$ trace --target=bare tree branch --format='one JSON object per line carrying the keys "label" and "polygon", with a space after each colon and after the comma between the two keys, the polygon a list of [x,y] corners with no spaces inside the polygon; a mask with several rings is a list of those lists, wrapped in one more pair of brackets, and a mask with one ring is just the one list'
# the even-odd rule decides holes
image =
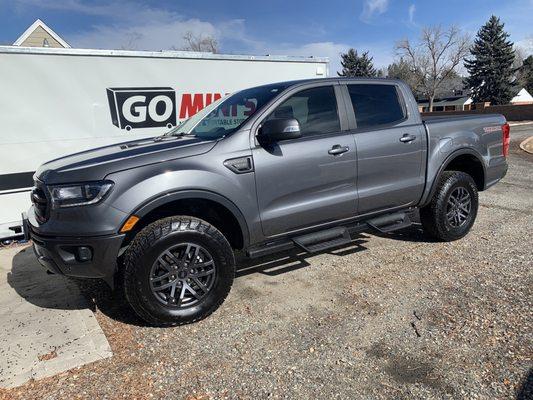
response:
{"label": "bare tree branch", "polygon": [[212,36],[207,35],[205,36],[200,35],[196,35],[192,32],[188,30],[183,37],[186,43],[186,45],[181,49],[188,51],[205,52],[218,53],[218,43],[216,39]]}
{"label": "bare tree branch", "polygon": [[396,48],[397,53],[404,58],[409,63],[412,70],[417,77],[417,83],[420,91],[429,98],[429,110],[432,111],[435,96],[445,81],[455,74],[456,69],[468,52],[470,45],[470,41],[468,37],[462,34],[457,27],[451,27],[445,31],[441,26],[424,28],[419,43],[415,45],[411,44],[407,39],[401,41],[397,43]]}
{"label": "bare tree branch", "polygon": [[138,50],[137,45],[140,39],[142,39],[142,35],[140,33],[136,32],[132,32],[126,35],[127,42],[121,45],[120,48],[123,50]]}

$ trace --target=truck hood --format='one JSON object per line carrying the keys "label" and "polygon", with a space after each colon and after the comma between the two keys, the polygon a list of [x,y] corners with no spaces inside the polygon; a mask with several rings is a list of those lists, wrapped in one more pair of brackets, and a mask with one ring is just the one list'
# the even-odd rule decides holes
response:
{"label": "truck hood", "polygon": [[201,139],[196,137],[169,137],[162,139],[151,138],[125,142],[89,150],[59,158],[45,163],[39,167],[35,174],[38,179],[48,184],[60,184],[99,180],[111,173],[119,171],[170,160],[193,156],[209,152],[215,145],[217,141]]}

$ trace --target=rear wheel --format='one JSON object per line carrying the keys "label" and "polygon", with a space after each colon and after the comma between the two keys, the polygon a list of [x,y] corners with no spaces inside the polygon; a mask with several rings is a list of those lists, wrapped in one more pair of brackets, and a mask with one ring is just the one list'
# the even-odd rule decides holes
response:
{"label": "rear wheel", "polygon": [[159,326],[169,326],[195,322],[208,316],[220,306],[228,294],[234,279],[235,265],[233,252],[225,237],[215,227],[200,219],[189,217],[170,217],[155,222],[144,228],[135,238],[125,254],[124,261],[124,288],[127,300],[137,314],[149,324]]}
{"label": "rear wheel", "polygon": [[451,241],[459,239],[463,237],[469,232],[475,221],[477,215],[478,205],[478,194],[476,185],[472,177],[464,172],[456,171],[445,171],[441,176],[431,202],[420,210],[420,216],[424,231],[438,240],[447,241]]}

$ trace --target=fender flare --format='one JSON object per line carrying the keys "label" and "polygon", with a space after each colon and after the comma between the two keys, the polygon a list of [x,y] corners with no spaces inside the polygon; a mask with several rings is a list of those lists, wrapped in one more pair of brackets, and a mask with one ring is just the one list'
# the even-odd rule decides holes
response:
{"label": "fender flare", "polygon": [[464,155],[470,155],[475,157],[479,161],[482,166],[483,170],[483,179],[485,182],[486,172],[486,167],[483,161],[483,157],[476,151],[472,149],[468,148],[464,148],[456,150],[446,157],[446,158],[439,168],[439,169],[431,185],[431,189],[429,191],[424,197],[421,203],[420,207],[426,206],[431,200],[433,196],[437,186],[439,180],[442,174],[446,168],[453,160],[459,156]]}
{"label": "fender flare", "polygon": [[243,238],[243,246],[244,248],[248,247],[250,239],[248,225],[245,218],[239,208],[229,199],[219,194],[205,190],[195,190],[191,189],[165,193],[149,200],[135,209],[135,210],[132,214],[142,218],[155,209],[166,204],[174,201],[194,198],[208,200],[215,202],[226,208],[234,216],[238,223],[242,232]]}

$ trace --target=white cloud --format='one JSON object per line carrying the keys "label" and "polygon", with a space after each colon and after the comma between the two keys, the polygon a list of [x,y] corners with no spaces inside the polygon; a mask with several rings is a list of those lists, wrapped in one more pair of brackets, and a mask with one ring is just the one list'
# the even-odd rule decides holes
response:
{"label": "white cloud", "polygon": [[140,50],[158,50],[184,47],[183,37],[189,30],[196,35],[210,35],[219,38],[220,33],[214,25],[208,22],[197,19],[188,19],[174,12],[159,8],[154,8],[139,2],[122,0],[111,2],[88,3],[80,0],[68,0],[61,2],[53,2],[42,0],[19,0],[19,6],[34,7],[99,17],[102,22],[92,26],[88,29],[66,36],[66,38],[73,46],[83,48],[124,48]]}
{"label": "white cloud", "polygon": [[363,7],[363,11],[361,15],[361,20],[365,21],[369,21],[375,14],[379,15],[384,13],[387,11],[389,4],[389,0],[366,0]]}
{"label": "white cloud", "polygon": [[411,4],[408,9],[409,21],[412,24],[414,24],[414,16],[416,9],[416,8],[415,4]]}
{"label": "white cloud", "polygon": [[[67,12],[98,16],[102,22],[87,29],[64,37],[75,47],[116,49],[125,48],[139,50],[161,50],[174,48],[178,49],[184,46],[183,36],[188,30],[197,35],[211,35],[219,41],[222,53],[234,50],[239,53],[326,57],[330,58],[330,75],[334,77],[341,68],[339,55],[352,47],[362,51],[369,50],[370,55],[374,57],[374,64],[378,68],[388,65],[394,57],[389,43],[372,43],[366,42],[349,44],[329,41],[298,44],[292,43],[276,43],[252,36],[246,30],[246,21],[242,19],[225,20],[215,23],[193,18],[186,18],[178,13],[151,7],[135,2],[121,0],[117,2],[107,3],[88,4],[80,0],[69,0],[62,2],[50,2],[43,0],[18,0],[27,6],[59,10]],[[385,12],[388,4],[387,0],[375,0],[366,2],[374,4],[370,6],[371,14]]]}
{"label": "white cloud", "polygon": [[342,43],[328,42],[316,42],[314,43],[309,43],[298,46],[274,46],[266,47],[269,51],[266,53],[281,55],[306,56],[312,56],[328,57],[330,61],[329,72],[330,76],[337,76],[337,72],[342,69],[340,62],[341,60],[341,53],[345,53],[349,48],[354,47],[359,53],[368,50],[371,57],[373,57],[373,63],[376,69],[379,69],[387,66],[394,61],[394,51],[388,43],[372,43],[366,42],[358,44],[350,45]]}
{"label": "white cloud", "polygon": [[389,45],[379,43],[374,45],[368,42],[352,45],[334,42],[313,42],[301,44],[287,43],[274,43],[253,38],[246,32],[244,20],[231,20],[215,25],[203,21],[190,19],[177,21],[171,23],[124,27],[125,28],[107,27],[97,27],[92,31],[83,33],[71,41],[78,47],[99,48],[118,48],[124,46],[140,50],[154,50],[167,49],[171,47],[180,48],[183,35],[186,31],[191,31],[197,34],[211,34],[219,40],[222,52],[228,51],[225,47],[225,42],[232,42],[232,48],[238,48],[238,53],[257,54],[284,55],[310,57],[328,57],[330,61],[330,76],[337,76],[337,71],[341,71],[340,55],[351,47],[355,47],[361,51],[368,50],[374,58],[374,64],[378,69],[392,62],[393,53]]}
{"label": "white cloud", "polygon": [[[241,53],[304,56],[326,57],[330,58],[330,73],[333,77],[340,68],[340,54],[350,48],[348,44],[329,42],[313,42],[304,44],[284,43],[274,43],[253,37],[246,30],[246,22],[242,19],[226,20],[215,24],[197,19],[187,19],[177,14],[143,7],[129,3],[111,4],[93,8],[89,7],[77,0],[71,0],[66,3],[58,4],[45,3],[40,0],[23,0],[34,4],[38,3],[43,7],[61,8],[62,10],[102,16],[112,15],[119,19],[113,23],[96,25],[87,30],[68,37],[69,42],[76,47],[91,48],[128,48],[138,50],[157,50],[173,48],[179,48],[183,46],[183,35],[190,30],[197,35],[210,35],[215,37],[221,45],[221,51],[228,51],[227,47],[234,49]],[[116,7],[123,9],[120,13],[116,13]]]}
{"label": "white cloud", "polygon": [[217,30],[211,23],[195,19],[188,19],[176,18],[176,19],[164,22],[153,21],[136,25],[102,25],[94,26],[91,30],[79,33],[70,37],[69,40],[75,47],[86,48],[105,48],[118,49],[122,48],[136,50],[153,50],[178,49],[183,47],[185,43],[183,37],[188,31],[192,32],[196,35],[209,35],[218,38],[219,36]]}
{"label": "white cloud", "polygon": [[263,44],[270,54],[284,55],[303,56],[328,57],[330,61],[329,70],[330,76],[337,76],[337,71],[340,71],[341,67],[340,62],[340,54],[347,51],[350,47],[349,45],[340,43],[330,42],[314,42],[296,46],[287,45],[283,46]]}

